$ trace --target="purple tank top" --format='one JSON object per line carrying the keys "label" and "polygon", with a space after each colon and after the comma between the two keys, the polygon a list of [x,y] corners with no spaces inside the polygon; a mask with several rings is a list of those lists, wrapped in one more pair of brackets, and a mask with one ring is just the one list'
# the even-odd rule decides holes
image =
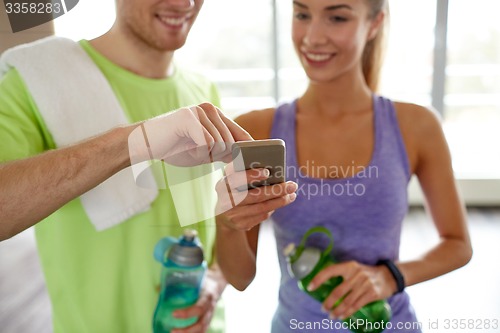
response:
{"label": "purple tank top", "polygon": [[[297,282],[288,273],[286,260],[283,255],[283,249],[290,243],[298,244],[306,231],[313,226],[324,226],[332,232],[334,239],[333,256],[340,261],[355,260],[371,266],[381,259],[398,260],[402,222],[408,208],[407,188],[410,177],[409,163],[397,120],[393,103],[388,99],[375,95],[373,99],[374,115],[374,148],[369,165],[364,168],[356,168],[357,173],[352,177],[332,179],[323,179],[307,177],[300,171],[297,160],[295,136],[296,130],[296,101],[278,106],[274,116],[271,137],[283,139],[286,145],[287,180],[292,180],[298,183],[297,197],[294,203],[277,210],[272,217],[281,272],[281,276],[278,307],[273,319],[272,333],[301,332],[351,332],[344,329],[337,329],[339,324],[329,320],[327,314],[320,312],[321,304],[298,289]],[[393,328],[383,332],[422,332],[417,328],[405,329],[395,325],[416,325],[417,321],[407,294],[403,292],[394,296],[389,299],[393,313],[391,322]],[[309,242],[322,249],[326,248],[328,240],[320,235],[312,234]],[[331,171],[340,174],[349,170],[336,169],[332,167]]]}

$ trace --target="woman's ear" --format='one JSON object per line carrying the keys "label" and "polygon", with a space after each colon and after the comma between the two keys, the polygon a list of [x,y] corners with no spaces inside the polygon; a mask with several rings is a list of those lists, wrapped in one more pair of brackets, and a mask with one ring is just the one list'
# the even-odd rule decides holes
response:
{"label": "woman's ear", "polygon": [[377,35],[379,31],[383,26],[384,21],[385,17],[385,12],[381,10],[371,22],[370,29],[368,35],[367,41],[370,41],[374,39]]}

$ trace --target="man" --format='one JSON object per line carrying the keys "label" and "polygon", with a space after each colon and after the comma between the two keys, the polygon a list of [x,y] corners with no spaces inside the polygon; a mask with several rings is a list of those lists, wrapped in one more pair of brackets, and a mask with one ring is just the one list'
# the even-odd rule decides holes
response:
{"label": "man", "polygon": [[[146,209],[135,209],[126,219],[100,229],[92,214],[110,209],[110,205],[93,202],[90,209],[83,198],[93,192],[99,184],[130,165],[128,138],[144,119],[156,118],[143,123],[166,128],[156,137],[147,137],[151,146],[162,147],[154,158],[167,154],[173,143],[183,143],[194,126],[202,127],[209,147],[211,142],[228,142],[252,139],[245,131],[222,115],[210,102],[218,105],[218,97],[213,85],[197,75],[176,68],[173,64],[173,55],[184,43],[204,0],[117,0],[117,18],[111,30],[99,38],[89,41],[81,41],[78,45],[92,61],[109,85],[125,116],[133,125],[116,126],[77,143],[65,145],[60,130],[71,137],[72,131],[62,127],[73,125],[70,118],[80,116],[72,110],[54,116],[40,111],[44,96],[33,98],[36,89],[16,66],[9,69],[0,81],[0,195],[0,239],[5,239],[35,224],[38,247],[52,305],[54,332],[150,332],[153,313],[158,296],[160,265],[153,260],[153,250],[157,241],[166,235],[179,236],[181,231],[170,191],[161,191]],[[210,264],[198,303],[175,314],[181,317],[199,317],[195,325],[175,332],[206,332],[226,282],[212,257],[215,228],[213,219],[196,226]],[[240,204],[251,205],[263,214],[291,202],[285,191],[270,191]],[[45,88],[61,89],[60,98],[72,92],[63,88],[79,78],[69,77],[63,82],[51,81],[49,71],[41,84]],[[94,101],[87,99],[75,106],[102,119],[109,110],[85,108]],[[155,117],[167,111],[194,104],[201,105],[170,115]],[[122,194],[108,188],[103,200]],[[249,180],[258,179],[261,175],[248,173]],[[67,61],[71,54],[63,54],[61,60]],[[73,64],[76,69],[80,67],[79,60]],[[100,126],[99,121],[90,122],[94,126]],[[40,55],[32,54],[33,62]],[[212,320],[213,327],[221,322]]]}

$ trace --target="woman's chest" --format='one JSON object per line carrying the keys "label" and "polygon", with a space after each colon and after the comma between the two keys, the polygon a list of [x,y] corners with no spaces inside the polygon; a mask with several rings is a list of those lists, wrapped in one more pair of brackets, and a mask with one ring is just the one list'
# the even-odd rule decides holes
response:
{"label": "woman's chest", "polygon": [[[342,178],[353,177],[362,168],[367,167],[372,159],[376,142],[373,121],[366,120],[359,122],[351,122],[347,121],[335,123],[308,120],[302,121],[298,118],[296,132],[296,147],[297,163],[306,171],[307,175],[316,178]],[[332,168],[343,171],[336,174],[326,171]]]}

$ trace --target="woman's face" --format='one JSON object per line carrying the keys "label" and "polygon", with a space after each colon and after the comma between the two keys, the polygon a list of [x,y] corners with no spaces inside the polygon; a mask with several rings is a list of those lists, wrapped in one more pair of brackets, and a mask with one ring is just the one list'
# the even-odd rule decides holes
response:
{"label": "woman's face", "polygon": [[127,35],[136,40],[138,40],[149,47],[162,51],[173,51],[181,47],[185,42],[189,32],[203,3],[203,0],[117,0],[117,17],[120,28],[124,30]]}
{"label": "woman's face", "polygon": [[325,82],[330,81],[346,73],[358,70],[361,75],[361,58],[366,42],[376,36],[379,20],[371,20],[369,16],[370,10],[365,0],[293,0],[293,9],[292,40],[303,67],[310,80],[316,82]]}

